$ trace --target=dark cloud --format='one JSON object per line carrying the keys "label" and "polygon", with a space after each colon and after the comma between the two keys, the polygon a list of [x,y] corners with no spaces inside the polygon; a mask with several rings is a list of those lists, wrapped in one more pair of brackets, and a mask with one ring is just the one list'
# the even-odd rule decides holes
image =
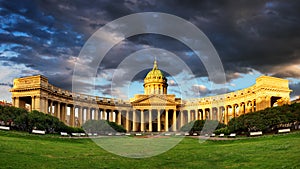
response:
{"label": "dark cloud", "polygon": [[[123,0],[111,1],[107,0],[95,1],[62,1],[58,0],[32,1],[27,0],[21,1],[1,1],[0,10],[0,40],[1,44],[0,55],[8,55],[4,52],[14,52],[14,55],[7,58],[0,57],[1,65],[5,66],[14,65],[23,65],[48,77],[53,84],[66,89],[71,89],[73,68],[81,48],[89,37],[98,29],[105,24],[122,16],[138,12],[161,12],[173,14],[183,18],[198,26],[207,36],[218,52],[226,73],[227,81],[241,77],[241,73],[250,73],[255,70],[263,74],[267,74],[285,78],[288,77],[300,79],[299,69],[294,69],[295,65],[300,65],[300,18],[300,2],[291,0],[283,1],[234,1],[213,1],[207,0],[195,1],[191,0],[185,1],[174,0],[170,1],[148,0],[143,1]],[[99,76],[104,71],[117,68],[121,61],[133,52],[150,47],[161,48],[172,52],[181,58],[190,68],[195,77],[204,77],[208,75],[202,62],[188,47],[174,39],[161,35],[152,35],[148,34],[134,36],[115,46],[107,55],[99,67],[98,72]],[[148,69],[137,73],[132,80],[141,82]],[[104,94],[111,94],[106,87],[100,86],[104,89],[99,91]],[[173,74],[181,73],[177,66],[172,69]],[[88,65],[84,65],[81,69],[88,69]],[[167,60],[162,60],[164,66]],[[213,91],[201,92],[207,94]],[[297,86],[292,86],[293,88],[297,90]],[[168,72],[163,72],[168,76]]]}

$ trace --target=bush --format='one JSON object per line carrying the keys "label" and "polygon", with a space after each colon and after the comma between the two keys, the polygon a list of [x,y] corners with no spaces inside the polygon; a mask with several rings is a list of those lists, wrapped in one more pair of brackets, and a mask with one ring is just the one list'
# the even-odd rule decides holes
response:
{"label": "bush", "polygon": [[126,132],[126,130],[122,127],[124,126],[119,125],[114,122],[110,122],[105,120],[89,120],[83,124],[83,129],[87,132],[91,133],[104,134],[112,132]]}
{"label": "bush", "polygon": [[195,120],[197,121],[193,121],[181,127],[180,131],[192,133],[196,133],[200,134],[201,132],[204,133],[211,133],[216,129],[217,129],[227,126],[224,124],[220,123],[216,120]]}
{"label": "bush", "polygon": [[126,128],[125,130],[124,127],[121,125],[116,124],[118,123],[112,122],[108,122],[108,123],[110,126],[111,127],[117,132],[126,132]]}
{"label": "bush", "polygon": [[214,134],[215,133],[217,135],[221,134],[222,133],[226,134],[227,135],[231,133],[228,127],[225,127],[215,130]]}

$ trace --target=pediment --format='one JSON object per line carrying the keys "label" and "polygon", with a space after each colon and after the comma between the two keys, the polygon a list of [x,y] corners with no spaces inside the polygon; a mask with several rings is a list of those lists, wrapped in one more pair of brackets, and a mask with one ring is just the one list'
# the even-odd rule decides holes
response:
{"label": "pediment", "polygon": [[132,102],[134,104],[143,104],[147,105],[150,104],[148,105],[159,104],[176,104],[175,102],[175,98],[171,97],[168,97],[168,95],[146,95],[137,99]]}

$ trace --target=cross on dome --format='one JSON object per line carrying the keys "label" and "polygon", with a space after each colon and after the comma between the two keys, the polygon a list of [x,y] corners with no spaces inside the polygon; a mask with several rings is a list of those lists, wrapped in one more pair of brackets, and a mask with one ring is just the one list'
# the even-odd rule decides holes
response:
{"label": "cross on dome", "polygon": [[156,57],[155,58],[153,68],[153,70],[157,70],[158,68],[157,64]]}

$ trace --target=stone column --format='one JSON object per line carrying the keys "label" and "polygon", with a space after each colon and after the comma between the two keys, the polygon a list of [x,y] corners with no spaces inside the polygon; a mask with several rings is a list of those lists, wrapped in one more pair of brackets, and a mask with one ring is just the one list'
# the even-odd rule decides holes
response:
{"label": "stone column", "polygon": [[48,100],[49,99],[45,98],[45,104],[44,113],[47,114],[49,113],[49,109]]}
{"label": "stone column", "polygon": [[45,97],[41,97],[40,100],[40,111],[44,113],[46,113],[46,110],[45,112],[46,108],[46,103],[47,99]]}
{"label": "stone column", "polygon": [[258,97],[256,100],[256,108],[259,112],[262,102],[261,97]]}
{"label": "stone column", "polygon": [[[54,106],[54,111],[53,116],[56,117],[57,117],[58,108],[58,102],[56,102],[56,104]],[[61,117],[58,117],[61,121],[62,119],[59,118]]]}
{"label": "stone column", "polygon": [[242,103],[241,105],[240,114],[245,114],[246,110],[246,108],[245,103]]}
{"label": "stone column", "polygon": [[145,123],[144,114],[144,110],[141,110],[141,130],[142,132],[145,131]]}
{"label": "stone column", "polygon": [[199,120],[198,117],[199,119],[198,114],[199,114],[198,109],[195,109],[195,120]]}
{"label": "stone column", "polygon": [[102,117],[103,114],[101,109],[99,107],[98,109],[98,113],[99,117],[98,115],[98,120],[102,120],[103,116]]}
{"label": "stone column", "polygon": [[228,104],[225,108],[224,122],[226,124],[228,124],[228,108],[229,110],[228,106]]}
{"label": "stone column", "polygon": [[93,108],[91,106],[89,109],[89,114],[88,112],[89,116],[89,120],[93,120],[93,115],[92,111],[93,113]]}
{"label": "stone column", "polygon": [[[246,113],[248,113],[252,111],[251,104],[251,102],[247,102],[246,107]],[[250,105],[249,106],[249,104],[250,104]]]}
{"label": "stone column", "polygon": [[200,109],[196,110],[198,111],[198,118],[199,120],[203,120],[202,117]]}
{"label": "stone column", "polygon": [[35,102],[35,96],[32,96],[31,99],[32,100],[31,103],[31,110],[29,111],[32,111],[36,109]]}
{"label": "stone column", "polygon": [[99,109],[99,114],[100,112],[99,117],[100,118],[98,119],[103,120],[103,116],[104,118],[103,114],[103,110]]}
{"label": "stone column", "polygon": [[[57,102],[57,110],[55,111],[57,111],[55,115],[55,117],[59,118],[62,122],[62,119],[64,123],[65,121],[64,122],[65,118],[61,119],[61,113],[60,109],[61,111],[60,105],[61,107],[61,103],[59,102]],[[64,113],[63,112],[63,114],[64,114]]]}
{"label": "stone column", "polygon": [[90,120],[94,120],[93,112],[93,108],[90,108],[89,114]]}
{"label": "stone column", "polygon": [[117,124],[120,125],[121,125],[121,119],[122,115],[121,117],[121,111],[118,111],[117,118]]}
{"label": "stone column", "polygon": [[99,108],[95,109],[97,110],[97,119],[95,120],[101,120],[101,112]]}
{"label": "stone column", "polygon": [[90,120],[90,110],[91,110],[88,106],[86,109],[86,121]]}
{"label": "stone column", "polygon": [[82,126],[83,122],[82,113],[82,107],[78,107],[78,118],[79,126]]}
{"label": "stone column", "polygon": [[90,108],[90,119],[93,120],[94,120],[94,114],[95,116],[94,109],[95,108]]}
{"label": "stone column", "polygon": [[68,108],[67,104],[62,104],[61,106],[62,108],[61,109],[62,113],[61,111],[61,117],[66,124],[66,120],[67,108]]}
{"label": "stone column", "polygon": [[177,119],[176,114],[176,110],[173,110],[173,123],[172,128],[173,126],[173,131],[176,131],[177,129],[177,125],[176,127],[177,122],[176,117]]}
{"label": "stone column", "polygon": [[98,120],[98,109],[96,108],[94,108],[94,120]]}
{"label": "stone column", "polygon": [[82,124],[84,124],[86,120],[86,116],[85,112],[86,112],[84,107],[81,107],[82,115]]}
{"label": "stone column", "polygon": [[12,106],[16,107],[16,102],[15,104],[16,97],[12,97]]}
{"label": "stone column", "polygon": [[117,113],[116,112],[112,110],[111,113],[112,122],[116,122],[117,120]]}
{"label": "stone column", "polygon": [[222,117],[225,119],[221,119],[224,121],[225,124],[226,122],[225,123],[226,118],[226,104],[222,112],[223,113]]}
{"label": "stone column", "polygon": [[98,118],[99,110],[96,108],[95,107],[94,114],[94,119],[97,120],[98,120]]}
{"label": "stone column", "polygon": [[190,110],[187,110],[188,115],[187,113],[188,117],[188,123],[191,121],[191,117],[190,112],[191,114]]}
{"label": "stone column", "polygon": [[158,124],[157,129],[159,133],[161,130],[161,125],[160,114],[160,110],[156,110],[158,111],[157,114],[157,126]]}
{"label": "stone column", "polygon": [[220,110],[221,112],[220,108],[216,108],[216,120],[219,121],[220,121],[221,118],[220,115],[221,117]]}
{"label": "stone column", "polygon": [[212,120],[213,118],[212,114],[212,110],[209,108],[208,107],[209,120]]}
{"label": "stone column", "polygon": [[255,110],[254,104],[254,100],[252,100],[251,103],[251,109],[253,113]]}
{"label": "stone column", "polygon": [[75,121],[75,112],[74,105],[71,105],[70,108],[70,124],[69,125],[73,127],[74,127]]}
{"label": "stone column", "polygon": [[136,112],[137,111],[133,110],[133,117],[132,115],[133,119],[132,121],[133,125],[132,130],[134,131],[138,130],[135,128],[137,127],[136,124]]}
{"label": "stone column", "polygon": [[50,110],[49,114],[52,115],[53,111],[53,102],[54,101],[50,100]]}
{"label": "stone column", "polygon": [[223,111],[222,107],[219,107],[218,116],[220,118],[216,119],[220,122],[222,122],[223,112]]}
{"label": "stone column", "polygon": [[106,116],[105,109],[103,109],[102,112],[102,120],[106,120]]}
{"label": "stone column", "polygon": [[109,121],[112,122],[114,122],[114,116],[113,118],[114,111],[112,110],[111,109]]}
{"label": "stone column", "polygon": [[152,132],[152,111],[153,110],[149,109],[149,132]]}
{"label": "stone column", "polygon": [[180,111],[180,126],[181,128],[184,124],[184,111]]}
{"label": "stone column", "polygon": [[168,110],[165,110],[165,130],[167,133],[168,129]]}
{"label": "stone column", "polygon": [[126,111],[126,118],[125,127],[127,131],[128,133],[129,131],[129,111]]}
{"label": "stone column", "polygon": [[102,118],[103,120],[107,120],[107,114],[105,109],[103,109],[102,112]]}
{"label": "stone column", "polygon": [[212,120],[217,120],[218,118],[217,110],[219,109],[215,108],[212,108],[212,113],[213,117],[212,115]]}
{"label": "stone column", "polygon": [[15,105],[14,106],[19,108],[20,106],[20,101],[19,97],[16,97],[15,100]]}
{"label": "stone column", "polygon": [[206,120],[206,113],[205,109],[203,109],[202,114],[203,120]]}
{"label": "stone column", "polygon": [[206,110],[208,109],[204,109],[205,114],[205,118],[206,120],[210,120],[210,116],[209,111]]}
{"label": "stone column", "polygon": [[232,105],[233,108],[232,109],[233,118],[237,117],[236,116],[236,110],[234,109],[236,109],[235,105]]}
{"label": "stone column", "polygon": [[34,103],[34,110],[41,111],[42,109],[41,105],[42,101],[42,98],[40,96],[36,96],[34,100],[35,100]]}

